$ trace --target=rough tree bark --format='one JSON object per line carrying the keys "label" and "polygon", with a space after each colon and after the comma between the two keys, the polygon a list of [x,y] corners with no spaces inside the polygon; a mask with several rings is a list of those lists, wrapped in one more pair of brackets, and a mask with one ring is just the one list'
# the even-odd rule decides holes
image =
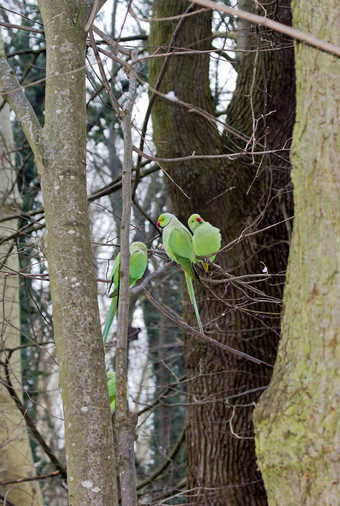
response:
{"label": "rough tree bark", "polygon": [[[25,421],[6,388],[0,384],[0,404],[1,408],[0,425],[0,481],[13,481],[9,485],[0,487],[0,498],[4,497],[15,504],[20,504],[24,506],[32,504],[38,506],[43,504],[39,485],[33,482],[14,483],[18,479],[36,476],[29,439]],[[16,273],[19,269],[19,264],[15,238],[13,240],[3,243],[0,252],[0,348],[1,352],[0,357],[1,363],[9,359],[10,380],[22,402],[22,383],[20,347],[20,312],[19,289],[19,277]],[[17,191],[13,135],[8,104],[1,104],[0,116],[0,218],[4,219],[14,215],[14,209],[20,209],[20,197]],[[18,219],[12,219],[2,223],[0,229],[0,239],[17,231],[18,225]],[[9,383],[2,366],[0,376],[4,382]],[[4,49],[0,32],[0,50],[3,55]]]}
{"label": "rough tree bark", "polygon": [[[195,284],[206,333],[224,343],[256,356],[270,363],[274,363],[279,335],[279,316],[284,272],[288,253],[289,226],[282,224],[254,236],[245,235],[282,221],[291,214],[291,200],[289,196],[289,162],[286,151],[278,155],[257,156],[254,164],[251,156],[241,156],[233,160],[193,160],[164,166],[179,187],[183,189],[190,199],[165,177],[175,213],[185,224],[191,212],[197,212],[221,229],[224,244],[241,236],[231,250],[217,257],[217,263],[234,276],[262,273],[262,262],[267,266],[268,272],[279,276],[254,286],[266,293],[271,300],[251,291],[251,286],[229,283],[210,290]],[[223,353],[190,336],[185,337],[185,354],[189,402],[202,401],[188,408],[186,437],[188,461],[187,472],[191,503],[218,505],[264,505],[267,501],[262,481],[256,465],[252,420],[253,403],[270,380],[270,370]],[[154,137],[158,156],[175,157],[192,154],[217,154],[242,151],[256,126],[256,151],[288,148],[294,117],[294,79],[292,42],[286,38],[248,26],[248,39],[242,38],[242,49],[253,51],[242,53],[235,93],[228,109],[227,124],[235,129],[221,138],[214,123],[175,102],[157,98],[153,110]],[[209,85],[209,57],[207,53],[171,57],[160,89],[164,94],[174,90],[176,97],[214,115],[213,105]],[[188,17],[174,39],[177,50],[187,48],[205,51],[211,49],[211,12]],[[149,45],[153,52],[166,49],[178,21],[152,23]],[[184,12],[188,2],[154,0],[154,17],[165,17]],[[162,64],[160,57],[149,62],[151,86],[155,86]],[[274,13],[281,22],[291,23],[288,0]],[[191,306],[186,304],[185,319],[196,326]],[[232,401],[229,397],[252,389],[259,390]],[[272,51],[273,45],[281,49]]]}
{"label": "rough tree bark", "polygon": [[47,255],[51,287],[54,329],[60,375],[65,422],[65,437],[70,504],[117,504],[112,431],[101,333],[91,246],[86,190],[85,111],[85,36],[84,25],[93,1],[39,1],[44,24],[47,50],[45,125],[42,129],[5,59],[1,59],[1,90],[13,109],[22,125],[35,156],[41,182],[45,210],[47,234]]}
{"label": "rough tree bark", "polygon": [[[284,299],[284,312],[282,324],[282,338],[272,380],[255,413],[256,441],[258,460],[264,479],[270,504],[338,505],[340,495],[339,476],[340,453],[339,440],[339,339],[340,315],[338,306],[340,294],[339,248],[340,226],[340,176],[338,166],[340,154],[338,120],[340,112],[339,84],[340,78],[340,61],[335,57],[296,42],[297,114],[292,149],[295,218]],[[339,10],[334,2],[326,0],[321,2],[301,0],[294,5],[293,19],[296,27],[339,45]],[[310,15],[314,8],[318,10],[317,16]]]}

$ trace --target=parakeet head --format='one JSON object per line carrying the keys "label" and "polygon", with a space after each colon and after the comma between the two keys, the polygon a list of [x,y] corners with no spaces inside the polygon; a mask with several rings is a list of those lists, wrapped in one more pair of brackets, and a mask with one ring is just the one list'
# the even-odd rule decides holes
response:
{"label": "parakeet head", "polygon": [[204,223],[204,221],[200,216],[199,214],[192,214],[188,220],[188,225],[191,231],[194,232],[194,231],[200,224]]}
{"label": "parakeet head", "polygon": [[157,227],[163,228],[167,226],[175,217],[173,214],[169,213],[164,213],[160,215],[157,222]]}

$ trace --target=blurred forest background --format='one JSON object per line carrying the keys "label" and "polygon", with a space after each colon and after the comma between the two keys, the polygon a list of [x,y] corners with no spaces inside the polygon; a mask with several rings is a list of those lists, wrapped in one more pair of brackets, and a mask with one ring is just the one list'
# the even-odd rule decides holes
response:
{"label": "blurred forest background", "polygon": [[[162,1],[108,0],[96,17],[86,48],[86,171],[92,254],[102,326],[109,307],[109,279],[114,257],[119,253],[122,206],[122,174],[124,146],[120,112],[129,103],[131,48],[137,51],[137,62],[132,66],[137,86],[132,118],[133,167],[130,241],[145,241],[150,252],[145,285],[132,289],[128,335],[128,393],[130,411],[137,416],[135,450],[138,504],[266,505],[276,492],[268,492],[260,472],[271,467],[256,461],[253,412],[271,379],[279,344],[283,294],[293,226],[293,186],[291,176],[291,147],[296,110],[296,83],[293,39],[284,34],[223,12],[181,0]],[[0,496],[4,504],[61,506],[69,504],[66,465],[64,414],[59,383],[59,363],[54,338],[52,306],[46,250],[46,221],[36,157],[16,115],[1,101],[0,219],[1,279]],[[194,211],[222,231],[222,250],[195,290],[206,337],[249,355],[250,360],[231,353],[189,331],[198,325],[178,266],[163,267],[168,260],[160,247],[162,237],[155,223],[163,211],[173,212],[185,225]],[[45,120],[46,42],[41,11],[35,1],[9,0],[0,8],[4,54],[42,126]],[[291,0],[264,3],[239,0],[237,8],[292,26]],[[105,346],[105,370],[115,371],[116,322]],[[306,300],[311,301],[320,289],[310,280]],[[335,322],[328,320],[322,325],[329,343],[335,334],[326,332]],[[286,464],[272,462],[290,482]],[[301,466],[302,483],[312,468]],[[79,383],[78,396],[85,396],[86,383]],[[88,368],[96,370],[96,360],[88,362]],[[308,485],[301,485],[301,497],[307,493]],[[161,312],[152,302],[148,294],[161,306]],[[339,174],[334,187],[339,194]],[[279,370],[282,379],[289,367]],[[336,432],[331,428],[328,444]],[[302,504],[331,504],[311,501]],[[190,325],[185,330],[178,322]],[[335,56],[323,55],[334,62]],[[178,321],[168,318],[169,311]]]}

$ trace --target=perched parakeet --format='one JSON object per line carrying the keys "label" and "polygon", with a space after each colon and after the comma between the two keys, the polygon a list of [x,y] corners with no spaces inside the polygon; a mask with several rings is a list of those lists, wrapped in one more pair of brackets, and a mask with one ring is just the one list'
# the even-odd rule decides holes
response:
{"label": "perched parakeet", "polygon": [[[147,266],[147,248],[145,244],[141,242],[133,242],[130,247],[129,279],[129,283],[130,287],[134,285],[138,279],[142,278]],[[120,262],[121,254],[119,253],[115,259],[111,275],[112,282],[114,290],[110,296],[112,300],[106,319],[103,331],[103,341],[105,345],[108,335],[108,334],[118,307],[119,279]]]}
{"label": "perched parakeet", "polygon": [[[116,376],[115,372],[108,372],[107,375],[107,380],[109,396],[110,406],[111,411],[115,411],[116,391],[116,380],[115,376]],[[129,394],[128,391],[128,387],[127,389],[127,399]]]}
{"label": "perched parakeet", "polygon": [[115,374],[114,372],[108,372],[107,375],[107,380],[109,396],[110,406],[111,411],[114,411],[115,409],[116,386]]}
{"label": "perched parakeet", "polygon": [[[193,234],[193,243],[196,256],[207,256],[219,250],[221,245],[221,234],[219,229],[213,226],[208,222],[204,221],[199,214],[192,214],[188,221],[188,225]],[[205,270],[208,271],[208,263],[202,262],[202,264]],[[216,254],[208,258],[211,261],[215,260]]]}
{"label": "perched parakeet", "polygon": [[164,249],[169,258],[173,260],[183,268],[184,272],[190,299],[194,307],[195,312],[200,331],[203,332],[203,328],[198,310],[192,282],[192,279],[199,279],[193,268],[193,264],[197,263],[197,261],[192,241],[192,236],[189,231],[173,214],[167,213],[162,213],[158,219],[157,226],[163,228],[163,241]]}

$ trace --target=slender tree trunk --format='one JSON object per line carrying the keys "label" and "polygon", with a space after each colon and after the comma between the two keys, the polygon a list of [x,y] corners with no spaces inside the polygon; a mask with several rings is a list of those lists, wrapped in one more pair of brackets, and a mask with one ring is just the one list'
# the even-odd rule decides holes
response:
{"label": "slender tree trunk", "polygon": [[[0,404],[1,408],[0,423],[0,481],[14,481],[6,486],[0,486],[0,495],[13,503],[25,506],[33,504],[38,506],[43,504],[39,484],[32,482],[15,483],[16,479],[31,477],[35,475],[35,471],[29,439],[25,421],[6,388],[0,384]],[[22,383],[20,345],[20,312],[19,289],[19,264],[15,239],[1,244],[0,259],[0,358],[2,363],[9,359],[10,380],[18,395],[22,401]],[[0,215],[2,219],[12,216],[20,206],[20,198],[17,191],[15,163],[13,151],[14,144],[8,104],[2,104],[0,115]],[[0,230],[0,238],[16,232],[18,227],[17,218],[2,222]],[[8,380],[2,366],[0,372],[1,379],[7,384]],[[3,53],[3,45],[0,33],[0,48]]]}
{"label": "slender tree trunk", "polygon": [[0,78],[3,92],[16,113],[34,153],[40,177],[44,202],[47,232],[47,255],[51,288],[54,330],[60,374],[65,426],[65,440],[70,505],[86,504],[99,505],[117,504],[113,441],[103,349],[92,255],[86,191],[85,106],[85,19],[92,2],[50,0],[39,3],[44,25],[47,50],[45,126],[41,128],[31,108],[4,59],[0,60],[1,66]]}
{"label": "slender tree trunk", "polygon": [[[240,64],[236,90],[228,109],[227,120],[230,133],[221,137],[212,121],[179,104],[157,98],[153,110],[154,137],[158,156],[176,157],[193,154],[241,153],[234,160],[196,160],[163,165],[177,185],[165,177],[175,213],[185,223],[192,212],[197,212],[222,230],[223,244],[240,238],[229,251],[219,255],[215,261],[234,276],[261,274],[264,265],[275,278],[255,285],[241,284],[237,282],[214,286],[212,291],[196,284],[195,288],[206,333],[218,340],[270,363],[274,363],[279,335],[280,303],[288,251],[289,229],[284,223],[256,236],[246,235],[282,221],[292,213],[289,195],[289,160],[286,152],[279,152],[280,156],[240,156],[253,132],[255,152],[288,148],[294,117],[294,84],[292,44],[290,40],[277,38],[271,34],[258,32],[255,27],[249,27],[248,41],[242,40],[242,48],[252,51],[243,55]],[[187,472],[190,503],[217,505],[265,505],[267,500],[260,474],[257,469],[253,436],[252,416],[253,404],[269,381],[271,371],[217,350],[190,336],[185,337],[185,354],[189,403],[186,438],[188,462]],[[209,85],[209,57],[206,51],[211,49],[211,12],[186,18],[181,28],[176,27],[175,47],[201,50],[206,53],[171,57],[160,89],[163,93],[174,92],[177,98],[214,115],[213,105]],[[159,47],[167,48],[178,21],[151,24],[150,48],[159,52]],[[185,2],[163,2],[156,0],[154,4],[154,17],[165,17],[183,12],[189,5]],[[162,63],[159,57],[149,63],[151,85],[155,87]],[[288,1],[277,12],[280,21],[291,22]],[[184,318],[195,327],[196,323],[187,295]],[[230,397],[250,390],[248,394],[234,400]],[[279,51],[272,51],[272,45],[283,44]],[[252,292],[254,285],[260,292]]]}
{"label": "slender tree trunk", "polygon": [[[121,117],[124,142],[124,154],[122,176],[122,217],[120,231],[121,258],[120,265],[119,297],[117,331],[117,339],[115,363],[116,377],[116,408],[114,422],[114,428],[118,446],[118,458],[119,478],[122,506],[137,506],[136,477],[134,443],[137,418],[130,412],[126,400],[128,361],[128,336],[130,299],[129,276],[129,251],[132,192],[131,185],[132,163],[132,112],[136,96],[137,83],[135,77],[131,75],[128,104]],[[132,51],[132,64],[137,55],[137,50]]]}
{"label": "slender tree trunk", "polygon": [[114,504],[114,488],[113,444],[103,350],[97,302],[97,296],[91,247],[86,188],[85,111],[85,33],[82,27],[83,17],[82,7],[76,2],[40,2],[40,7],[44,23],[47,46],[47,74],[45,124],[41,141],[44,157],[44,165],[40,169],[47,228],[47,250],[53,307],[53,320],[60,372],[60,381],[65,418],[65,437],[70,504]]}
{"label": "slender tree trunk", "polygon": [[[340,257],[339,241],[340,233],[340,192],[338,119],[340,112],[339,84],[340,76],[340,61],[335,57],[300,43],[296,43],[297,111],[292,150],[295,215],[294,226],[285,293],[281,341],[273,377],[269,388],[261,399],[255,418],[257,453],[270,504],[338,505],[340,495],[339,480],[340,457],[339,448],[339,381],[340,275],[339,267]],[[296,27],[339,45],[339,9],[334,3],[326,0],[321,2],[301,0],[295,3],[293,17]],[[310,16],[313,9],[318,9],[318,16]]]}

